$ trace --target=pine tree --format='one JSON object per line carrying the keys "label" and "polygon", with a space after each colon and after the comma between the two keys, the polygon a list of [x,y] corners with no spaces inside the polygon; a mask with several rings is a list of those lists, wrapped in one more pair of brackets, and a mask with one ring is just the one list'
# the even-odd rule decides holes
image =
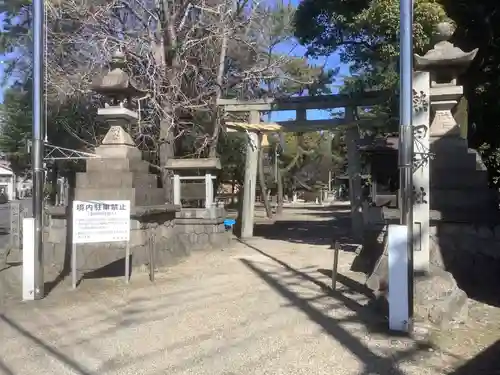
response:
{"label": "pine tree", "polygon": [[2,86],[8,83],[20,82],[23,83],[28,79],[31,71],[31,5],[31,0],[0,0],[0,14],[3,14],[3,21],[0,25],[0,56],[3,56],[3,61],[4,73],[2,77]]}
{"label": "pine tree", "polygon": [[28,150],[28,145],[31,138],[32,114],[31,95],[22,85],[16,85],[6,90],[4,97],[4,101],[0,106],[0,113],[2,113],[0,139],[0,151],[6,160],[10,162],[11,168],[16,175],[22,174],[30,166],[30,156]]}

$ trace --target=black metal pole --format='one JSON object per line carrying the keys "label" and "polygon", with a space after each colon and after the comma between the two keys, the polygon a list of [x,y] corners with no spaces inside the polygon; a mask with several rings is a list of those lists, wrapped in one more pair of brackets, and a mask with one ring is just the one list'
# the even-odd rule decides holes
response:
{"label": "black metal pole", "polygon": [[43,246],[43,191],[44,181],[43,158],[44,153],[43,134],[43,105],[44,101],[43,94],[44,39],[44,5],[43,0],[33,0],[33,99],[32,160],[33,188],[33,197],[32,195],[35,233],[34,243],[35,269],[35,299],[40,299],[44,297],[44,277]]}
{"label": "black metal pole", "polygon": [[408,288],[408,309],[410,324],[413,318],[413,203],[413,178],[412,174],[413,142],[412,114],[413,110],[412,100],[413,62],[412,14],[413,4],[413,0],[400,0],[400,114],[399,157],[401,208],[400,206],[401,220],[401,224],[407,226]]}

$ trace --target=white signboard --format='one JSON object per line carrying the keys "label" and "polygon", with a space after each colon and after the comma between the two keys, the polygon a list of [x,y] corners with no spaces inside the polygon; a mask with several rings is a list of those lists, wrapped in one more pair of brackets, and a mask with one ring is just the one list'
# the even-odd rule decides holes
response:
{"label": "white signboard", "polygon": [[102,242],[128,242],[130,237],[130,201],[120,200],[112,201],[73,201],[73,244],[97,243]]}

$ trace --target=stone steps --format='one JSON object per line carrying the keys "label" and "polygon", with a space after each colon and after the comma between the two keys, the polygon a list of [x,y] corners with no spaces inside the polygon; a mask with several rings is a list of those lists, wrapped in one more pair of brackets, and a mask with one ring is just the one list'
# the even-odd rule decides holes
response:
{"label": "stone steps", "polygon": [[[430,212],[430,217],[431,223],[448,222],[493,225],[496,223],[500,223],[500,212],[493,207],[486,209],[474,209],[451,207],[445,207],[439,210],[432,209]],[[388,208],[384,207],[382,210],[383,220],[386,224],[395,224],[399,222],[400,214],[399,209],[395,208]]]}
{"label": "stone steps", "polygon": [[430,200],[431,209],[437,209],[440,207],[453,207],[464,208],[485,207],[495,204],[495,198],[494,191],[485,188],[479,189],[474,189],[470,188],[466,189],[439,189],[435,188],[431,189]]}
{"label": "stone steps", "polygon": [[498,221],[498,192],[489,188],[488,173],[477,150],[469,149],[466,140],[452,138],[435,140],[431,145],[431,152],[435,153],[435,157],[430,164],[430,208],[441,218],[433,220],[468,223],[466,222],[476,222]]}
{"label": "stone steps", "polygon": [[436,153],[434,157],[430,160],[430,168],[432,169],[436,168],[440,169],[443,168],[454,168],[452,167],[475,170],[477,166],[477,161],[475,153],[469,153],[466,148],[463,152],[448,154],[444,154]]}
{"label": "stone steps", "polygon": [[450,207],[442,207],[440,210],[432,209],[430,213],[431,218],[431,222],[445,222],[464,223],[492,225],[496,223],[500,222],[500,212],[493,206],[486,209],[477,209]]}
{"label": "stone steps", "polygon": [[474,169],[454,168],[444,168],[442,169],[431,169],[430,174],[430,182],[431,188],[435,188],[439,187],[443,189],[454,188],[454,189],[461,188],[467,189],[470,188],[483,188],[488,185],[488,175],[486,171]]}
{"label": "stone steps", "polygon": [[149,171],[149,164],[141,159],[137,160],[133,159],[127,159],[123,158],[119,159],[113,158],[91,158],[86,161],[86,172],[119,171],[146,173],[150,172]]}

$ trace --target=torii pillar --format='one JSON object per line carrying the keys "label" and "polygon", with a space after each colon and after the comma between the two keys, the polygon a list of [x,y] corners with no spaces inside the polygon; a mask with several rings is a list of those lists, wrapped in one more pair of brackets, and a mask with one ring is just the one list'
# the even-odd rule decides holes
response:
{"label": "torii pillar", "polygon": [[[243,191],[243,197],[241,217],[241,232],[240,237],[243,239],[248,239],[253,237],[255,207],[256,187],[258,164],[258,159],[260,144],[259,136],[256,132],[252,132],[248,132],[249,137],[246,149],[245,168],[245,175]],[[259,111],[250,111],[249,122],[251,124],[258,124],[260,121],[260,115]]]}
{"label": "torii pillar", "polygon": [[355,120],[354,115],[355,108],[349,107],[345,109],[345,118],[351,125],[347,129],[345,135],[346,139],[348,164],[347,166],[349,178],[349,194],[351,206],[351,231],[353,239],[357,241],[361,241],[363,236],[364,224],[362,206],[362,181],[361,172],[362,174],[361,162],[358,147],[360,137],[357,125],[352,125]]}

